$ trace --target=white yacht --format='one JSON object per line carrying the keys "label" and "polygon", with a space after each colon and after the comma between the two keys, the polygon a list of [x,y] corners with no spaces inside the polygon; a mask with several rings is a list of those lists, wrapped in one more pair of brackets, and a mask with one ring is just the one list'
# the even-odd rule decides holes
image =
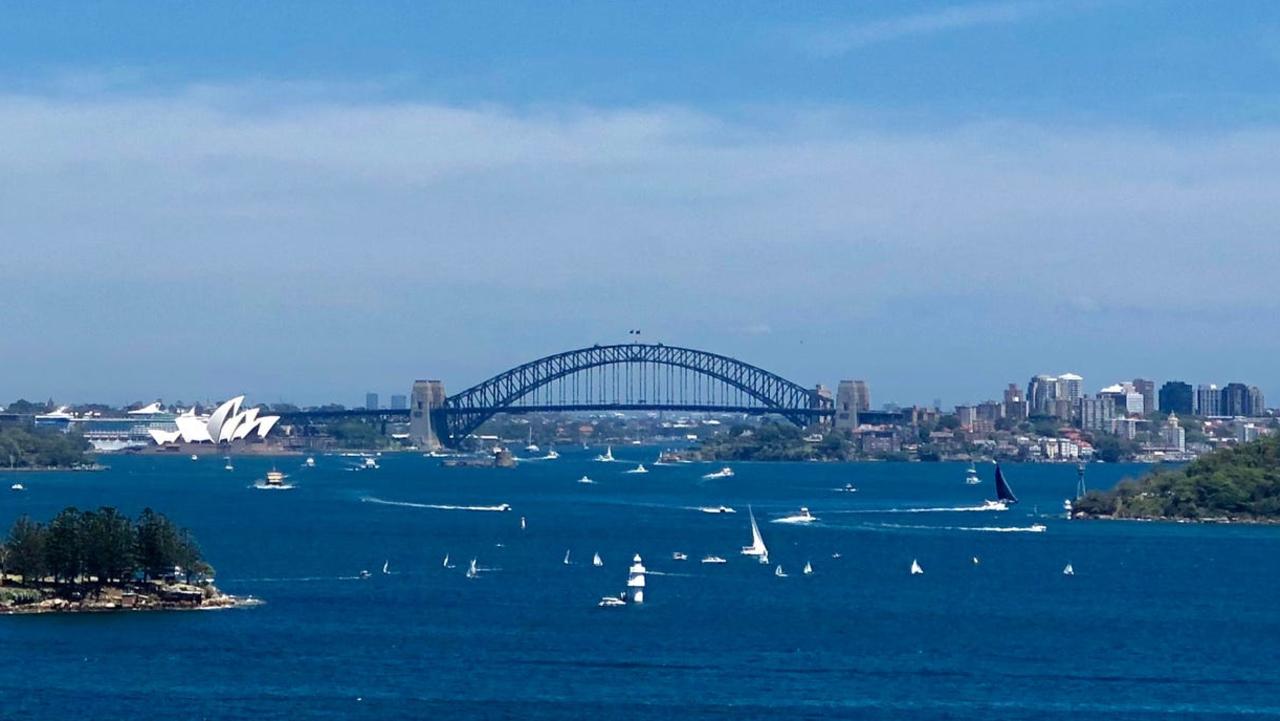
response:
{"label": "white yacht", "polygon": [[910,575],[921,575],[924,573],[922,569],[917,560],[913,559],[910,569]]}
{"label": "white yacht", "polygon": [[375,458],[367,456],[364,456],[361,468],[367,470],[374,470],[380,468]]}
{"label": "white yacht", "polygon": [[313,468],[317,465],[314,457],[306,457],[304,464],[307,468]]}
{"label": "white yacht", "polygon": [[764,564],[768,564],[768,551],[758,527],[757,523],[752,510],[749,505],[750,520],[752,539],[752,545],[743,547],[741,551],[742,555],[753,556],[758,558],[760,563]]}
{"label": "white yacht", "polygon": [[1008,511],[1008,506],[1004,501],[996,500],[985,500],[978,510],[987,511]]}
{"label": "white yacht", "polygon": [[803,575],[809,576],[813,574],[813,570],[810,562],[806,561],[802,571]]}
{"label": "white yacht", "polygon": [[581,484],[593,484],[596,482],[587,476],[583,475],[577,482]]}
{"label": "white yacht", "polygon": [[547,460],[554,460],[560,458],[560,454],[552,446],[548,451],[543,458]]}
{"label": "white yacht", "polygon": [[24,491],[25,489],[24,485],[20,483],[13,483],[10,488],[13,491]]}
{"label": "white yacht", "polygon": [[972,462],[966,472],[965,485],[977,485],[981,483],[981,481],[976,468]]}
{"label": "white yacht", "polygon": [[700,507],[699,510],[704,513],[713,514],[729,514],[736,513],[735,509],[723,505],[721,506],[708,506]]}
{"label": "white yacht", "polygon": [[196,454],[192,454],[190,457],[190,460],[195,461],[199,460],[198,459],[198,457]]}
{"label": "white yacht", "polygon": [[706,480],[712,480],[733,477],[734,473],[732,469],[726,466],[718,471],[702,475],[702,478]]}
{"label": "white yacht", "polygon": [[626,605],[625,592],[616,596],[603,596],[597,605],[602,608],[617,607],[622,607]]}
{"label": "white yacht", "polygon": [[804,524],[815,522],[819,519],[812,515],[807,507],[801,507],[799,513],[780,518],[773,520],[777,523]]}
{"label": "white yacht", "polygon": [[593,557],[592,563],[594,567],[601,567],[604,565],[601,557],[597,551]]}
{"label": "white yacht", "polygon": [[635,468],[625,471],[625,473],[632,474],[641,474],[648,473],[648,471],[642,463]]}
{"label": "white yacht", "polygon": [[859,490],[850,483],[846,483],[842,488],[837,489],[838,491],[848,493],[855,493]]}
{"label": "white yacht", "polygon": [[685,553],[677,551],[672,553],[672,560],[677,561],[683,561],[687,560],[687,556]]}
{"label": "white yacht", "polygon": [[1074,569],[1072,564],[1068,563],[1064,568],[1062,572],[1064,576],[1065,575],[1071,576],[1075,575]]}
{"label": "white yacht", "polygon": [[713,555],[709,555],[704,557],[701,561],[702,564],[723,564],[727,563],[726,559],[718,556]]}
{"label": "white yacht", "polygon": [[776,566],[774,574],[775,576],[781,578],[785,578],[789,576],[785,573],[781,564]]}
{"label": "white yacht", "polygon": [[613,462],[616,460],[612,454],[611,450],[611,446],[607,446],[605,453],[597,456],[595,460],[599,462]]}

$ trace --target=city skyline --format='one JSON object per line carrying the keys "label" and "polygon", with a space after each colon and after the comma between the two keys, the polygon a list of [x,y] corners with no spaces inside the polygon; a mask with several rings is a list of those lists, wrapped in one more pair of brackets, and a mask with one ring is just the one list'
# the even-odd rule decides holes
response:
{"label": "city skyline", "polygon": [[628,340],[627,329],[643,328],[643,340],[700,348],[740,358],[806,385],[866,377],[884,399],[927,405],[977,401],[1036,367],[1073,368],[1087,378],[1247,379],[1280,398],[1280,381],[1270,363],[1280,343],[1255,327],[1274,308],[1280,116],[1273,5],[1241,2],[1231,12],[1119,2],[864,3],[852,8],[655,8],[521,4],[461,9],[316,3],[289,9],[230,4],[169,11],[134,2],[70,13],[56,3],[23,6],[0,31],[8,62],[0,76],[0,167],[13,179],[0,222],[5,245],[1,396],[129,401],[234,395],[310,404],[360,396],[370,386],[406,393],[412,378],[433,377],[459,389],[521,362],[571,348]]}

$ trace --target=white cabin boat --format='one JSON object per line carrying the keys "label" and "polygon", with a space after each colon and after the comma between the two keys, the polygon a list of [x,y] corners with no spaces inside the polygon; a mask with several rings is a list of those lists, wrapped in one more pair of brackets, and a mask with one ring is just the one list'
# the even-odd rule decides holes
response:
{"label": "white cabin boat", "polygon": [[712,480],[732,477],[735,474],[731,468],[726,466],[718,471],[702,475],[702,478],[706,480]]}
{"label": "white cabin boat", "polygon": [[723,564],[727,563],[726,559],[718,556],[713,555],[709,555],[704,557],[701,561],[701,563],[706,564]]}

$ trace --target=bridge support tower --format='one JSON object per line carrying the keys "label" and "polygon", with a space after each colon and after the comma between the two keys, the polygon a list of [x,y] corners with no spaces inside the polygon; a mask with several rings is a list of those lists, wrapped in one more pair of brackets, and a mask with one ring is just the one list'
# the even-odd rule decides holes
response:
{"label": "bridge support tower", "polygon": [[421,449],[429,451],[438,450],[441,446],[437,419],[442,415],[440,411],[445,403],[446,397],[442,380],[416,380],[412,386],[410,405],[410,436]]}

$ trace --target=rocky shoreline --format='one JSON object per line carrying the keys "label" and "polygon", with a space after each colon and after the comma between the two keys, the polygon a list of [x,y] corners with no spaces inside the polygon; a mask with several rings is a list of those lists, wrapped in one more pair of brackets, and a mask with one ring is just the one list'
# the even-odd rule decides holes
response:
{"label": "rocky shoreline", "polygon": [[55,613],[87,613],[143,611],[212,610],[260,605],[262,601],[249,597],[238,597],[225,594],[210,584],[199,585],[176,583],[136,583],[123,585],[116,584],[99,586],[75,585],[38,585],[0,586],[0,615]]}
{"label": "rocky shoreline", "polygon": [[1280,519],[1270,518],[1219,516],[1198,518],[1159,516],[1135,516],[1104,514],[1093,514],[1081,512],[1076,512],[1071,515],[1071,520],[1093,520],[1193,524],[1246,525],[1280,525]]}

